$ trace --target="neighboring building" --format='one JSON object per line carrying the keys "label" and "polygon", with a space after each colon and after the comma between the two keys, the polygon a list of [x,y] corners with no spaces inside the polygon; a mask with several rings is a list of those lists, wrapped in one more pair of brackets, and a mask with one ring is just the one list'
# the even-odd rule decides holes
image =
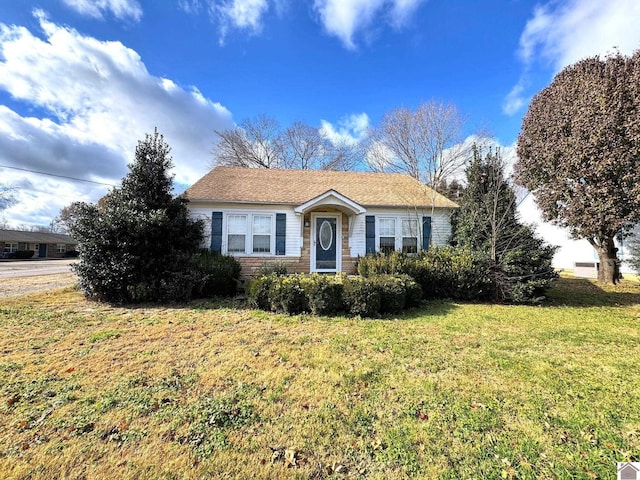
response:
{"label": "neighboring building", "polygon": [[[597,267],[599,260],[597,252],[586,239],[572,239],[567,228],[562,228],[544,221],[533,195],[529,194],[521,202],[518,208],[521,218],[526,222],[534,224],[537,233],[548,243],[559,247],[553,259],[553,266],[558,269],[570,270],[574,271],[575,276],[597,278]],[[630,252],[628,239],[621,242],[615,241],[618,248],[618,257],[621,261],[620,269],[622,274],[639,274],[626,262],[630,257]],[[634,232],[635,237],[640,238],[640,226]]]}
{"label": "neighboring building", "polygon": [[21,251],[28,250],[35,252],[31,258],[61,258],[70,255],[66,252],[75,251],[78,242],[74,241],[69,235],[38,232],[34,232],[10,230],[0,230],[0,258],[12,258],[17,250]]}
{"label": "neighboring building", "polygon": [[206,246],[213,250],[236,257],[243,267],[243,277],[250,276],[263,266],[275,263],[285,263],[290,272],[354,272],[357,258],[371,252],[400,251],[414,253],[431,245],[447,245],[451,234],[450,215],[457,205],[411,177],[403,174],[301,170],[258,169],[230,167],[216,167],[186,191],[191,216],[206,221]]}

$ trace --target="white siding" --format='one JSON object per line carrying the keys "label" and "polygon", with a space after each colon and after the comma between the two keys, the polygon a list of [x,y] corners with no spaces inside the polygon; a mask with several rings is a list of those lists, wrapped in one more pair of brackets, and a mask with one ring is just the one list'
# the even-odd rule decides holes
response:
{"label": "white siding", "polygon": [[[242,204],[219,204],[189,203],[190,218],[201,219],[205,222],[203,247],[209,248],[211,240],[211,222],[212,212],[223,212],[224,215],[236,213],[268,213],[272,214],[281,213],[286,213],[286,244],[285,249],[287,257],[299,257],[301,252],[300,238],[301,236],[301,217],[296,215],[292,207],[272,205]],[[223,253],[225,250],[226,242],[224,237],[226,232],[223,226]],[[267,254],[254,254],[257,256],[270,256]]]}
{"label": "white siding", "polygon": [[356,216],[350,240],[351,256],[355,257],[359,255],[364,256],[366,252],[366,240],[365,235],[366,223],[365,216],[372,215],[377,217],[382,216],[410,217],[419,219],[419,226],[423,216],[431,217],[431,225],[432,227],[431,240],[432,245],[443,246],[448,245],[451,237],[451,227],[450,218],[452,211],[448,209],[423,210],[396,208],[398,209],[384,208],[369,208],[366,213]]}
{"label": "white siding", "polygon": [[366,222],[365,217],[370,213],[366,213],[355,216],[349,240],[350,252],[350,257],[364,256],[366,252]]}
{"label": "white siding", "polygon": [[[568,229],[557,226],[543,220],[541,213],[535,202],[533,195],[529,194],[518,206],[518,212],[523,220],[528,223],[532,223],[535,228],[536,233],[548,243],[559,247],[553,259],[553,266],[558,269],[573,270],[575,262],[598,262],[597,252],[586,239],[571,239]],[[619,248],[618,257],[622,261],[620,269],[622,273],[636,273],[626,261],[629,257],[629,238],[620,245],[616,243]],[[640,236],[640,226],[636,226],[635,233]]]}

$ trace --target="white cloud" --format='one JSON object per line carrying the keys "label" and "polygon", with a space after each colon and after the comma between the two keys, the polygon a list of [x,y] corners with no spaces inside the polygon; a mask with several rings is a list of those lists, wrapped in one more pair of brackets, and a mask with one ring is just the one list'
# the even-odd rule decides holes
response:
{"label": "white cloud", "polygon": [[104,18],[105,13],[110,12],[117,18],[121,20],[125,20],[129,19],[138,22],[142,18],[143,12],[141,7],[137,0],[63,0],[63,3],[77,11],[83,15],[100,19]]}
{"label": "white cloud", "polygon": [[226,0],[221,3],[213,1],[210,4],[210,13],[219,19],[220,23],[220,42],[223,43],[227,33],[230,28],[234,28],[247,31],[252,34],[258,34],[262,29],[262,22],[264,14],[268,11],[269,5],[267,0]]}
{"label": "white cloud", "polygon": [[532,17],[527,23],[520,39],[518,54],[524,65],[524,71],[518,83],[509,94],[503,106],[504,111],[511,115],[528,102],[529,96],[524,88],[533,64],[540,62],[551,66],[555,72],[586,57],[597,55],[605,55],[616,50],[623,54],[630,54],[640,47],[640,29],[637,25],[637,20],[640,16],[640,3],[636,0],[570,0],[566,2],[551,2],[535,8]]}
{"label": "white cloud", "polygon": [[423,0],[314,0],[314,7],[324,27],[329,34],[338,37],[347,49],[356,49],[354,38],[359,32],[365,31],[370,27],[374,20],[383,17],[395,28],[399,28],[405,25],[408,19],[414,12]]}
{"label": "white cloud", "polygon": [[[0,24],[0,88],[44,115],[25,117],[5,106],[0,106],[0,164],[116,184],[126,172],[126,164],[132,160],[137,142],[157,127],[171,146],[177,183],[190,184],[202,175],[210,164],[214,130],[222,130],[233,126],[230,112],[224,107],[207,99],[195,88],[185,89],[169,79],[156,77],[149,73],[139,55],[119,42],[103,42],[50,22],[41,11],[35,14],[46,37],[42,40],[23,27]],[[44,207],[50,217],[55,216],[61,206],[71,203],[72,199],[47,195],[41,191],[62,192],[79,200],[97,200],[107,189],[89,184],[69,183],[62,180],[13,170],[1,169],[4,183],[19,183],[29,178],[40,189],[39,202],[29,198],[33,192],[20,193],[21,203],[2,213],[8,217],[36,218]]]}
{"label": "white cloud", "polygon": [[340,119],[337,123],[337,128],[331,123],[325,120],[321,120],[320,134],[331,141],[335,145],[343,144],[354,145],[358,143],[365,138],[369,125],[369,117],[365,112],[358,114],[352,114]]}

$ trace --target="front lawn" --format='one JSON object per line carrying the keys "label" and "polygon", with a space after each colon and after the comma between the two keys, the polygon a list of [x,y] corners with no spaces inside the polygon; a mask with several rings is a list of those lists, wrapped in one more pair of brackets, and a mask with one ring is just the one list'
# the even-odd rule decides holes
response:
{"label": "front lawn", "polygon": [[439,301],[395,319],[367,320],[305,316],[290,317],[237,308],[231,303],[194,303],[187,307],[116,308],[86,301],[77,290],[68,289],[3,299],[0,307],[0,478],[109,478],[148,479],[167,478],[616,478],[616,461],[640,460],[640,286],[630,283],[604,291],[587,280],[560,279],[549,303],[540,307],[463,304]]}

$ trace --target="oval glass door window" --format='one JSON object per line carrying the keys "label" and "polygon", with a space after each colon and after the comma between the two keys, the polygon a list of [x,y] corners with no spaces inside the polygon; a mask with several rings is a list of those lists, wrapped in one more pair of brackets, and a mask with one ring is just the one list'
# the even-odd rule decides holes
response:
{"label": "oval glass door window", "polygon": [[325,220],[321,225],[319,235],[320,244],[322,249],[325,251],[329,250],[331,248],[333,241],[333,235],[332,226],[329,221]]}

